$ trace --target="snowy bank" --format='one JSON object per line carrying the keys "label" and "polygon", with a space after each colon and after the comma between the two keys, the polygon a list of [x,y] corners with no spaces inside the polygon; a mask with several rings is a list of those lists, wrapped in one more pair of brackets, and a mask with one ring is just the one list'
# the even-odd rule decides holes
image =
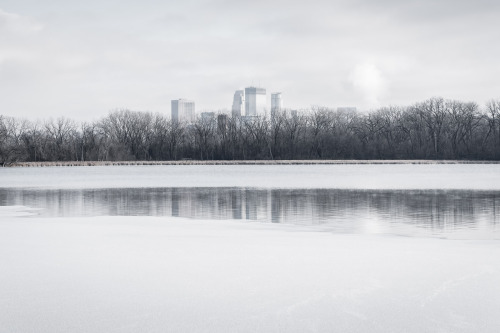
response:
{"label": "snowy bank", "polygon": [[0,206],[0,218],[14,217],[27,216],[31,216],[36,215],[36,212],[40,210],[24,206]]}
{"label": "snowy bank", "polygon": [[170,218],[136,217],[60,218],[46,219],[3,216],[0,220],[0,332],[346,332],[498,332],[500,328],[500,264],[500,247],[498,241],[473,241],[396,237],[380,235],[337,235],[303,227],[222,221],[199,221]]}
{"label": "snowy bank", "polygon": [[477,160],[176,160],[174,161],[64,161],[42,162],[16,162],[6,165],[8,167],[41,167],[64,166],[68,167],[77,166],[105,166],[142,165],[140,166],[149,165],[324,165],[379,164],[500,164],[500,161]]}
{"label": "snowy bank", "polygon": [[341,189],[431,189],[446,190],[450,189],[465,190],[500,190],[500,164],[389,164],[322,165],[166,165],[144,166],[115,166],[77,167],[68,168],[60,167],[34,168],[0,168],[0,188],[11,188],[130,188],[191,187],[241,187],[264,188],[318,188]]}

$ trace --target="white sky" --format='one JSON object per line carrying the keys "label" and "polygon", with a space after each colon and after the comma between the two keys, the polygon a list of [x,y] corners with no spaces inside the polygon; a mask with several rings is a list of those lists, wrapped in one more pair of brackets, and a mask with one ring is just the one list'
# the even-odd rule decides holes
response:
{"label": "white sky", "polygon": [[95,119],[116,108],[170,113],[170,99],[182,98],[195,99],[197,111],[230,109],[234,91],[249,85],[260,85],[270,91],[282,91],[285,108],[304,108],[313,105],[331,106],[356,106],[362,110],[384,105],[409,104],[434,96],[476,101],[481,104],[492,98],[500,98],[500,1],[482,0],[470,1],[432,0],[408,1],[384,0],[303,1],[157,0],[132,1],[128,0],[0,0],[0,114],[24,117],[31,119],[64,116],[76,119]]}

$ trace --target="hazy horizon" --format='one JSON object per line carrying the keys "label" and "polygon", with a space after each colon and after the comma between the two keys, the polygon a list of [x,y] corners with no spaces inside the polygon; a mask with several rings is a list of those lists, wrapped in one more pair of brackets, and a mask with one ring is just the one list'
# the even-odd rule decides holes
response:
{"label": "hazy horizon", "polygon": [[195,100],[196,111],[230,109],[234,91],[252,85],[266,88],[269,101],[271,92],[282,91],[285,108],[301,109],[316,105],[331,107],[356,106],[360,111],[390,105],[409,105],[435,96],[476,102],[482,105],[490,99],[500,97],[500,67],[498,63],[500,30],[496,21],[500,4],[494,1],[407,1],[403,3],[391,0],[372,2],[366,0],[301,3],[297,1],[249,2],[191,0],[182,2],[147,0],[139,3],[131,1],[88,1],[81,3],[62,1],[5,0],[0,3],[0,114],[34,119],[63,116],[81,120],[92,120],[120,108],[170,114],[170,100],[181,98]]}

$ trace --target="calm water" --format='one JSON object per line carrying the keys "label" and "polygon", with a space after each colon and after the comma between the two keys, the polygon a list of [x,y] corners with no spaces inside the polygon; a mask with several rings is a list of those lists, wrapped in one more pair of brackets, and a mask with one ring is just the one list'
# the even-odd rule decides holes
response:
{"label": "calm water", "polygon": [[0,206],[21,205],[38,209],[35,216],[64,216],[68,217],[83,216],[165,216],[212,220],[220,219],[306,225],[334,232],[345,233],[383,233],[410,236],[422,236],[476,239],[500,239],[500,191],[454,190],[355,190],[333,189],[275,189],[200,187],[178,187],[174,188],[119,188],[97,189],[48,189],[0,188]]}

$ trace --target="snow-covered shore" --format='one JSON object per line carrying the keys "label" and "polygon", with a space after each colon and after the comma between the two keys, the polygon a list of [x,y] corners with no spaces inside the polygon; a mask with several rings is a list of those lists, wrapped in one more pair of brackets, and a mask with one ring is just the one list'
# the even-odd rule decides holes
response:
{"label": "snow-covered shore", "polygon": [[462,190],[500,190],[500,164],[398,164],[388,165],[358,164],[350,165],[346,164],[330,165],[318,164],[314,165],[150,165],[146,166],[130,165],[85,167],[9,168],[0,168],[0,188],[76,188],[130,188],[189,187],[241,187],[264,188],[311,188],[379,190],[384,189],[426,189],[447,190],[451,189]]}
{"label": "snow-covered shore", "polygon": [[16,162],[6,165],[9,167],[41,167],[64,166],[68,167],[75,166],[102,166],[147,165],[342,165],[365,164],[500,164],[500,161],[474,160],[178,160],[176,161],[65,161],[43,162]]}
{"label": "snow-covered shore", "polygon": [[21,207],[2,207],[0,222],[0,332],[499,332],[500,318],[497,312],[500,307],[500,247],[498,241],[451,240],[399,237],[383,235],[343,235],[320,232],[304,227],[223,221],[210,221],[147,217],[40,218],[20,217],[26,209]]}

